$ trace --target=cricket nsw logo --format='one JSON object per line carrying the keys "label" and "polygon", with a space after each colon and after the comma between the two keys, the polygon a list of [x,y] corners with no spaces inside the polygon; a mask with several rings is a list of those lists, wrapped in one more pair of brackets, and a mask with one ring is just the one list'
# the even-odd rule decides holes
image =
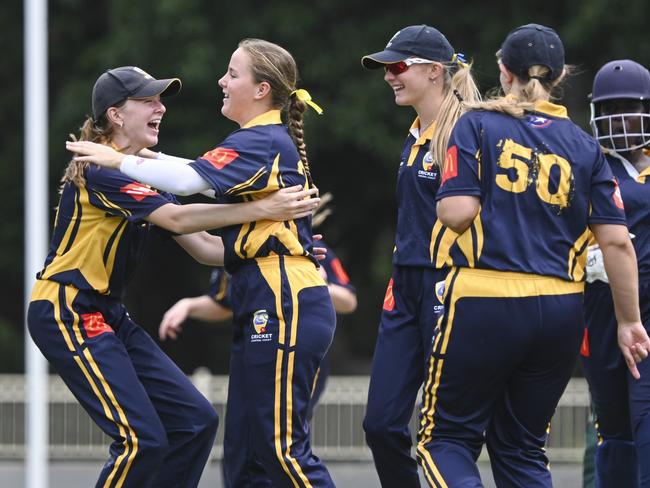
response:
{"label": "cricket nsw logo", "polygon": [[253,327],[256,333],[251,334],[251,342],[267,342],[272,340],[272,333],[267,332],[267,326],[269,319],[269,315],[266,310],[259,310],[254,313],[253,317],[252,322]]}
{"label": "cricket nsw logo", "polygon": [[435,286],[435,293],[440,305],[434,305],[434,313],[441,313],[444,309],[445,282],[444,280],[436,283]]}
{"label": "cricket nsw logo", "polygon": [[423,169],[418,170],[418,177],[427,179],[431,180],[435,180],[437,177],[437,173],[433,170],[434,164],[433,157],[430,151],[427,151],[424,156],[422,160],[422,165]]}

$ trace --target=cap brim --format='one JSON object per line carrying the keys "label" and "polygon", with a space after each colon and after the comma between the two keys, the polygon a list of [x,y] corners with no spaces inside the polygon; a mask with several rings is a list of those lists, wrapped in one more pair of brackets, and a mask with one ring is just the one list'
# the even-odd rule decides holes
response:
{"label": "cap brim", "polygon": [[146,98],[158,95],[162,97],[174,95],[180,91],[182,86],[181,80],[177,78],[170,79],[153,80],[141,88],[129,98],[137,99],[142,98]]}
{"label": "cap brim", "polygon": [[376,69],[381,68],[388,64],[396,63],[407,59],[410,55],[407,53],[389,50],[385,50],[377,53],[364,56],[361,61],[364,68],[369,69]]}

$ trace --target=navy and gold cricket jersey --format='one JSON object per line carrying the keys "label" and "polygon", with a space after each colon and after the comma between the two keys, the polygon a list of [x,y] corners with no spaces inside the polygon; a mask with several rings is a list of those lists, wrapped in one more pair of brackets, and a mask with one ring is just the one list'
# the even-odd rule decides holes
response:
{"label": "navy and gold cricket jersey", "polygon": [[70,183],[65,184],[59,202],[52,239],[43,270],[38,273],[38,279],[52,281],[82,290],[93,290],[104,295],[120,297],[134,269],[141,258],[151,225],[142,220],[162,205],[175,201],[171,195],[159,193],[152,189],[137,182],[116,170],[90,165],[85,170],[86,185],[82,188]]}
{"label": "navy and gold cricket jersey", "polygon": [[615,179],[597,143],[570,120],[564,107],[547,102],[538,102],[535,111],[520,119],[494,111],[474,111],[464,114],[453,129],[443,171],[442,184],[436,199],[460,195],[477,196],[480,200],[480,210],[469,229],[459,236],[450,251],[454,266],[521,272],[556,277],[571,281],[583,281],[590,224],[625,224],[623,205]]}
{"label": "navy and gold cricket jersey", "polygon": [[418,116],[411,126],[402,151],[398,172],[396,196],[397,202],[397,223],[393,264],[404,266],[420,266],[442,268],[445,264],[449,247],[455,237],[455,233],[440,224],[437,218],[435,197],[440,185],[440,172],[431,155],[429,147],[435,128],[435,122],[420,133],[420,120]]}
{"label": "navy and gold cricket jersey", "polygon": [[[255,118],[239,130],[234,131],[217,147],[190,164],[203,178],[211,184],[221,201],[230,203],[261,198],[278,189],[295,185],[306,185],[306,178],[303,166],[294,143],[288,133],[287,127],[281,123],[280,110],[271,110]],[[312,248],[311,217],[281,222],[265,220],[227,227],[221,231],[225,249],[225,266],[230,273],[247,260],[274,255],[308,256]]]}
{"label": "navy and gold cricket jersey", "polygon": [[632,240],[636,252],[638,267],[639,281],[650,281],[650,167],[645,169],[640,173],[626,159],[609,154],[607,158],[609,164],[618,181],[622,198],[625,205],[625,210],[629,231],[635,236]]}

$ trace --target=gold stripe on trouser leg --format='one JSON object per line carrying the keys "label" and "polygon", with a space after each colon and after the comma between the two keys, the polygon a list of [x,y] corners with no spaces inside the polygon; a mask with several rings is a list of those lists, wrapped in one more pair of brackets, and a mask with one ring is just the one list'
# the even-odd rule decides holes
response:
{"label": "gold stripe on trouser leg", "polygon": [[[292,429],[293,403],[292,390],[295,354],[294,350],[288,353],[285,389],[287,395],[285,400],[286,410],[286,424],[285,439],[286,447],[283,454],[280,440],[282,430],[280,412],[282,386],[280,382],[282,377],[283,353],[280,348],[276,359],[275,412],[275,441],[276,455],[281,461],[283,467],[296,487],[301,486],[288,467],[287,462],[292,465],[304,487],[311,488],[312,486],[297,460],[291,454],[291,447],[293,442]],[[294,347],[297,341],[297,327],[299,310],[298,301],[298,293],[303,289],[310,286],[323,286],[324,282],[316,271],[312,263],[301,257],[284,257],[283,262],[289,261],[289,266],[285,268],[289,283],[292,302],[292,313],[289,343],[289,347]],[[281,275],[279,258],[273,257],[258,260],[258,266],[261,273],[275,295],[276,309],[278,315],[280,344],[284,344],[286,337],[286,321],[283,315],[281,297]]]}
{"label": "gold stripe on trouser leg", "polygon": [[[292,304],[292,315],[290,335],[290,346],[294,347],[297,342],[299,309],[298,294],[305,288],[324,285],[324,281],[311,262],[301,258],[295,259],[288,258],[289,266],[285,268],[287,275],[291,292]],[[288,359],[287,384],[286,388],[287,394],[287,420],[286,443],[285,457],[289,460],[306,487],[311,488],[312,485],[295,458],[291,456],[290,450],[292,445],[293,437],[292,427],[293,405],[292,390],[295,354],[295,351],[290,351]]]}
{"label": "gold stripe on trouser leg", "polygon": [[63,291],[65,298],[65,302],[68,309],[73,317],[73,321],[72,326],[74,333],[76,339],[79,346],[81,346],[84,344],[84,340],[80,331],[79,326],[79,322],[80,316],[73,310],[72,304],[77,295],[79,290],[75,288],[64,286]]}
{"label": "gold stripe on trouser leg", "polygon": [[99,400],[103,408],[105,417],[117,425],[120,435],[125,439],[124,444],[124,451],[116,460],[112,469],[103,486],[105,488],[109,488],[114,477],[119,468],[123,459],[130,450],[130,444],[123,425],[116,421],[114,418],[106,400],[100,391],[94,379],[79,356],[75,355],[74,359],[89,383],[95,395]]}
{"label": "gold stripe on trouser leg", "polygon": [[34,302],[35,301],[44,300],[50,302],[53,307],[53,315],[59,329],[69,351],[74,353],[76,350],[72,342],[70,334],[66,328],[61,318],[59,298],[59,290],[62,285],[61,284],[45,280],[37,280],[32,290],[30,301]]}
{"label": "gold stripe on trouser leg", "polygon": [[[444,360],[436,357],[432,354],[429,360],[429,368],[424,390],[424,395],[417,450],[419,458],[424,470],[428,483],[433,487],[441,486],[447,488],[447,485],[425,446],[431,439],[431,433],[435,424],[434,417],[437,398],[437,393],[444,364]],[[439,333],[434,342],[432,350],[436,352],[445,353],[447,348],[449,335],[452,327],[455,313],[456,299],[452,282],[455,274],[453,268],[448,276],[446,287],[447,293],[452,292],[449,301],[445,300],[449,305],[447,320],[444,332],[445,337],[441,344],[440,339],[443,333]],[[438,318],[441,326],[445,316]]]}
{"label": "gold stripe on trouser leg", "polygon": [[274,391],[274,444],[276,456],[282,467],[296,488],[300,488],[298,483],[287,464],[282,451],[281,441],[282,437],[281,418],[282,388],[284,353],[282,347],[285,343],[286,327],[285,319],[283,313],[281,298],[281,279],[279,257],[275,256],[271,256],[258,263],[259,270],[265,280],[273,292],[275,300],[275,307],[278,318],[278,340],[279,346],[276,355],[275,380]]}
{"label": "gold stripe on trouser leg", "polygon": [[[436,488],[439,486],[442,488],[448,488],[448,487],[437,467],[434,462],[429,452],[425,449],[423,445],[418,444],[417,450],[422,464],[424,469],[424,472],[428,482],[431,487]],[[437,485],[433,480],[429,471],[434,475]]]}
{"label": "gold stripe on trouser leg", "polygon": [[[121,406],[115,397],[109,385],[103,376],[93,357],[88,349],[84,349],[84,355],[89,363],[93,372],[99,379],[103,387],[113,406],[117,412],[121,423],[128,431],[128,433],[132,440],[132,450],[128,457],[126,465],[115,487],[120,488],[123,484],[126,477],[138,450],[138,439],[135,433],[129,424],[125,414]],[[126,444],[128,443],[127,436],[125,436],[125,450],[121,456],[126,455]],[[110,486],[107,478],[107,484],[103,485],[106,487]],[[116,466],[111,474],[117,470]]]}

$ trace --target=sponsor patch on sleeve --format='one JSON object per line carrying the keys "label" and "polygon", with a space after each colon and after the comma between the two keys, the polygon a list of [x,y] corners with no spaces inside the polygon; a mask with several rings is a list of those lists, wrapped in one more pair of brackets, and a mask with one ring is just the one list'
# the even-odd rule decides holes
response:
{"label": "sponsor patch on sleeve", "polygon": [[239,157],[239,153],[233,149],[218,147],[214,149],[205,153],[201,158],[206,160],[212,164],[215,168],[219,169],[223,168]]}
{"label": "sponsor patch on sleeve", "polygon": [[383,306],[383,310],[390,311],[394,310],[395,304],[395,299],[393,293],[393,278],[391,278],[388,284],[384,301]]}
{"label": "sponsor patch on sleeve", "polygon": [[458,171],[457,154],[458,150],[456,145],[455,145],[448,148],[445,159],[445,162],[443,170],[442,181],[443,185],[447,180],[454,178],[458,175]]}
{"label": "sponsor patch on sleeve", "polygon": [[614,180],[615,189],[613,193],[613,198],[614,202],[619,209],[624,209],[624,205],[618,182],[616,178],[612,179]]}
{"label": "sponsor patch on sleeve", "polygon": [[129,195],[137,201],[141,201],[146,198],[151,196],[159,194],[154,190],[145,185],[135,182],[134,183],[130,183],[120,188],[120,191]]}

